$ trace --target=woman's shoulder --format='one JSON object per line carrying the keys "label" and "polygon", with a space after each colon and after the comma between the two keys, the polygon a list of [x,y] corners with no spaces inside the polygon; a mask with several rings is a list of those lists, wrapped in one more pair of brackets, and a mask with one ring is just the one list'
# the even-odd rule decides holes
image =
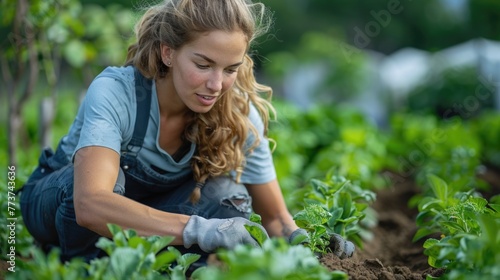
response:
{"label": "woman's shoulder", "polygon": [[95,77],[88,89],[86,98],[89,98],[98,100],[107,99],[105,100],[119,101],[128,103],[134,101],[134,94],[135,90],[134,87],[135,83],[134,72],[134,68],[130,66],[128,67],[108,67]]}
{"label": "woman's shoulder", "polygon": [[124,83],[124,84],[129,86],[134,84],[134,68],[131,66],[121,67],[111,66],[107,66],[101,73],[96,76],[93,82],[95,82],[99,80],[107,80],[112,83],[114,82],[119,83]]}
{"label": "woman's shoulder", "polygon": [[135,95],[134,67],[106,67],[93,81],[87,91],[83,104],[83,111],[86,117],[91,118],[108,120],[112,121],[116,121],[118,126],[124,131],[128,131],[131,123],[134,119],[136,110],[135,105],[136,100]]}
{"label": "woman's shoulder", "polygon": [[[95,77],[90,85],[82,102],[80,118],[82,121],[83,127],[87,127],[86,131],[93,135],[87,137],[87,142],[80,140],[80,142],[85,143],[96,144],[95,137],[98,131],[106,136],[100,137],[112,139],[117,143],[111,144],[107,143],[112,141],[99,143],[103,146],[112,148],[119,152],[121,142],[131,137],[135,119],[136,107],[134,69],[133,67],[108,67]],[[89,133],[83,133],[79,136],[87,135]]]}

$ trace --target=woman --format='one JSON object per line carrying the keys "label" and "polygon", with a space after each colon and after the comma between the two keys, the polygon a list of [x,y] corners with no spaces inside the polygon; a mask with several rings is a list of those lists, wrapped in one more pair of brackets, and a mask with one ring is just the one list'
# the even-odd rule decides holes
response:
{"label": "woman", "polygon": [[[171,245],[182,245],[196,252],[197,246],[204,252],[212,252],[218,248],[231,248],[241,243],[256,244],[243,225],[254,224],[247,219],[252,210],[261,215],[263,226],[269,235],[289,237],[305,233],[297,227],[285,205],[276,177],[266,135],[272,105],[258,94],[271,95],[271,89],[256,82],[253,72],[253,63],[248,54],[249,48],[256,37],[266,31],[269,21],[264,5],[242,0],[167,0],[148,9],[136,27],[137,42],[129,47],[126,66],[107,68],[93,81],[67,136],[62,139],[55,153],[45,150],[40,158],[39,165],[24,188],[21,200],[22,214],[27,227],[37,241],[46,246],[60,246],[63,260],[80,255],[88,260],[101,255],[95,244],[100,236],[110,237],[107,223],[134,229],[142,236],[157,235],[176,237]],[[345,254],[352,255],[351,246],[348,250]]]}

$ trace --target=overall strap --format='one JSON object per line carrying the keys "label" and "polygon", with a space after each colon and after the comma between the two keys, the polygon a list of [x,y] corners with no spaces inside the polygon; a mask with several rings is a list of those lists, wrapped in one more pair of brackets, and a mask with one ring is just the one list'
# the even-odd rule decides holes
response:
{"label": "overall strap", "polygon": [[143,145],[144,139],[148,125],[150,113],[151,98],[152,92],[152,80],[147,79],[141,74],[139,70],[134,67],[135,84],[136,104],[137,109],[136,112],[136,119],[133,134],[131,139],[127,146],[127,153],[135,157],[139,152]]}

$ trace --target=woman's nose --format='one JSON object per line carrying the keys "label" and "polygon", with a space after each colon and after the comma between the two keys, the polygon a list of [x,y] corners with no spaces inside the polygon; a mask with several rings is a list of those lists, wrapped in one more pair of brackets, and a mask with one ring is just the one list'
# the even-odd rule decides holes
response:
{"label": "woman's nose", "polygon": [[222,90],[223,78],[223,74],[218,71],[214,71],[207,82],[207,88],[212,91],[214,92],[218,92]]}

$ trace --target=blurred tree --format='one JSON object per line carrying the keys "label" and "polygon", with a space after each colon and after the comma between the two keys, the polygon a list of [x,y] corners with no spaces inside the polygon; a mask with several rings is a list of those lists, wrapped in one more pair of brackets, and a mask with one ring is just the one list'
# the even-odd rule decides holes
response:
{"label": "blurred tree", "polygon": [[[82,6],[78,0],[3,0],[0,15],[2,20],[0,33],[6,34],[0,46],[1,72],[5,87],[0,90],[5,90],[8,101],[8,114],[9,164],[16,164],[16,148],[19,142],[17,138],[22,125],[21,114],[24,105],[33,94],[41,73],[45,76],[45,89],[37,88],[38,95],[46,96],[41,105],[43,112],[40,118],[41,122],[37,128],[42,134],[50,130],[58,89],[59,81],[77,79],[77,83],[70,83],[77,94],[88,85],[95,75],[96,69],[100,70],[108,65],[123,65],[129,41],[132,36],[133,19],[134,15],[128,10],[116,5],[111,5],[105,8],[95,5]],[[69,66],[70,70],[62,78],[63,69]],[[74,75],[83,70],[83,75]],[[48,145],[45,140],[41,145]],[[48,138],[41,136],[42,140]]]}
{"label": "blurred tree", "polygon": [[470,25],[470,32],[475,34],[475,35],[494,40],[500,40],[500,1],[496,0],[470,0],[469,2],[470,18],[469,16]]}
{"label": "blurred tree", "polygon": [[76,16],[76,20],[83,24],[81,36],[74,38],[68,42],[63,51],[64,58],[73,69],[77,69],[83,71],[84,87],[88,86],[97,73],[101,71],[104,67],[112,65],[117,66],[123,65],[125,61],[127,50],[129,45],[133,39],[133,28],[135,21],[135,15],[131,10],[120,5],[113,4],[105,7],[93,4],[86,4],[82,9],[80,13]]}
{"label": "blurred tree", "polygon": [[[98,5],[104,7],[106,7],[114,5],[118,5],[122,6],[126,8],[132,8],[139,7],[140,5],[150,1],[138,0],[80,0],[83,5],[91,4]],[[156,0],[156,2],[162,1],[160,0]]]}
{"label": "blurred tree", "polygon": [[1,89],[6,91],[8,106],[7,114],[8,130],[8,150],[9,164],[16,165],[16,147],[18,142],[17,137],[22,121],[20,116],[23,106],[32,95],[36,85],[41,67],[39,59],[40,53],[40,45],[46,42],[39,41],[39,35],[50,26],[61,5],[60,1],[46,1],[8,0],[2,2],[2,8],[0,11],[1,25],[10,31],[0,46],[1,68],[3,83],[6,86]]}

